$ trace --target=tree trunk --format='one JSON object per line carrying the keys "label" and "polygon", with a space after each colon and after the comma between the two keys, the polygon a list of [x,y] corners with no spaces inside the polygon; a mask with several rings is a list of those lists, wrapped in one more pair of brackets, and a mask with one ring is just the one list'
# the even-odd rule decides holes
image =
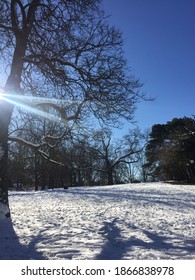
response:
{"label": "tree trunk", "polygon": [[41,178],[42,184],[41,190],[45,190],[46,186],[46,178],[45,169],[44,171],[43,169]]}
{"label": "tree trunk", "polygon": [[111,168],[109,168],[107,172],[108,180],[108,185],[113,185],[114,184],[113,175],[113,169]]}
{"label": "tree trunk", "polygon": [[[11,216],[10,215],[8,199],[8,192],[9,182],[7,166],[8,158],[8,131],[14,106],[9,102],[0,99],[0,209],[2,208],[5,213],[1,214],[7,217]],[[19,94],[23,62],[22,64],[22,58],[25,54],[26,47],[26,43],[23,39],[17,42],[14,53],[12,62],[11,71],[6,83],[5,88],[5,93]]]}
{"label": "tree trunk", "polygon": [[[16,1],[12,1],[10,6],[12,30],[14,34],[16,43],[11,66],[10,74],[7,80],[5,87],[5,93],[14,94],[20,94],[20,87],[21,79],[23,68],[23,59],[25,55],[27,47],[28,38],[31,32],[32,27],[35,19],[35,14],[40,0],[32,0],[30,6],[29,4],[28,12],[26,16],[26,21],[23,20],[23,27],[19,26],[20,21],[18,12],[17,8],[17,4],[21,7],[22,4],[19,5]],[[10,103],[0,100],[0,216],[10,216],[8,198],[8,192],[9,182],[7,166],[8,158],[8,131],[14,106]],[[21,9],[21,11],[25,11],[25,9]]]}
{"label": "tree trunk", "polygon": [[2,100],[0,100],[0,216],[9,217],[10,215],[8,199],[8,192],[9,182],[7,166],[8,158],[8,130],[11,117],[13,109],[13,106]]}

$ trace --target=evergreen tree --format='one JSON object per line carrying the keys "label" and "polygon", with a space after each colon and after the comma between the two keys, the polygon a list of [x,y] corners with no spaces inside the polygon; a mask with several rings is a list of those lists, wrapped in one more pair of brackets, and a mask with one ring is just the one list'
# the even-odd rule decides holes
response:
{"label": "evergreen tree", "polygon": [[159,124],[152,127],[152,131],[150,135],[150,140],[146,148],[147,166],[151,167],[150,168],[150,174],[160,180],[169,180],[184,181],[190,183],[195,183],[195,118],[189,118],[185,117],[183,118],[174,118],[173,120],[162,125]]}

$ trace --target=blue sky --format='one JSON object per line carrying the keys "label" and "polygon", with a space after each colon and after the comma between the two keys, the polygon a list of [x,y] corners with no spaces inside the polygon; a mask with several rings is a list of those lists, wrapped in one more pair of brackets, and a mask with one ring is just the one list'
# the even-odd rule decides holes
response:
{"label": "blue sky", "polygon": [[134,75],[140,79],[143,84],[142,91],[148,95],[156,98],[155,102],[140,102],[136,111],[135,118],[142,129],[150,128],[153,124],[160,123],[165,123],[175,117],[192,116],[195,112],[195,0],[103,0],[104,11],[111,16],[109,20],[111,24],[116,26],[123,34],[125,55]]}

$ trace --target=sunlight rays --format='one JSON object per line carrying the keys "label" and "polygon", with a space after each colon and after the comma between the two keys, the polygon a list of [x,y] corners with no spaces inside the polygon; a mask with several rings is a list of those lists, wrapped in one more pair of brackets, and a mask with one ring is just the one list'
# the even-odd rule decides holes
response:
{"label": "sunlight rays", "polygon": [[28,112],[35,114],[38,116],[45,118],[49,120],[60,124],[67,125],[68,121],[65,119],[61,117],[56,116],[53,114],[46,112],[43,110],[36,108],[36,106],[47,104],[56,104],[60,109],[60,105],[74,105],[79,103],[77,102],[69,102],[66,100],[57,99],[51,98],[37,97],[31,96],[27,96],[15,94],[4,94],[2,90],[0,92],[0,101],[3,100],[23,109]]}
{"label": "sunlight rays", "polygon": [[26,101],[30,103],[34,103],[36,105],[40,103],[57,103],[63,105],[67,104],[79,103],[75,101],[75,102],[70,101],[70,102],[67,100],[53,98],[41,97],[37,96],[33,96],[27,95],[29,96],[24,95],[14,94],[4,94],[2,93],[3,96],[12,99],[10,98],[15,98],[19,100]]}
{"label": "sunlight rays", "polygon": [[3,91],[0,90],[0,102],[3,98]]}

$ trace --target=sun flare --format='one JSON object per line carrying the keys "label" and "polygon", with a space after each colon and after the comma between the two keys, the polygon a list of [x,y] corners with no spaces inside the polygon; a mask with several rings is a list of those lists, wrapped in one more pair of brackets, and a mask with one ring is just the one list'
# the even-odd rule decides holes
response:
{"label": "sun flare", "polygon": [[60,111],[61,107],[59,106],[67,104],[70,106],[73,105],[73,106],[79,104],[78,102],[74,101],[75,102],[65,100],[50,98],[39,97],[29,96],[20,95],[16,94],[4,93],[4,91],[0,90],[0,102],[2,100],[6,102],[10,103],[17,107],[19,107],[26,111],[34,114],[60,124],[66,125],[68,124],[68,120],[67,120],[61,116],[50,113],[44,110],[39,108],[41,105],[45,105],[53,107]]}
{"label": "sun flare", "polygon": [[0,89],[0,100],[4,99],[3,98],[3,93]]}

